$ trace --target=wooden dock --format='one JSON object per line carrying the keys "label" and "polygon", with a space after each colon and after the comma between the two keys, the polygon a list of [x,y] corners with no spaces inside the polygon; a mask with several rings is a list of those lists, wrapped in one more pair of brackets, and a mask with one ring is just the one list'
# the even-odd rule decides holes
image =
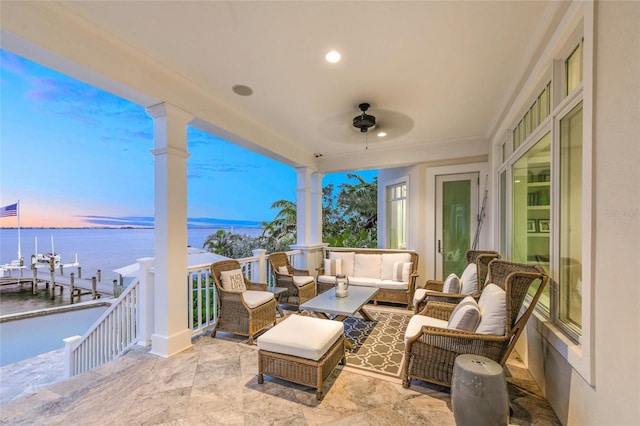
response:
{"label": "wooden dock", "polygon": [[51,300],[67,291],[70,296],[70,303],[74,303],[80,300],[84,296],[88,296],[95,300],[99,298],[110,297],[119,294],[122,290],[121,284],[115,280],[109,283],[101,281],[101,272],[98,270],[96,276],[88,277],[82,277],[82,270],[78,267],[74,273],[72,268],[50,270],[50,268],[33,268],[27,269],[22,269],[20,277],[4,277],[0,278],[0,287],[21,285],[22,286],[29,285],[34,295],[42,291],[47,291]]}

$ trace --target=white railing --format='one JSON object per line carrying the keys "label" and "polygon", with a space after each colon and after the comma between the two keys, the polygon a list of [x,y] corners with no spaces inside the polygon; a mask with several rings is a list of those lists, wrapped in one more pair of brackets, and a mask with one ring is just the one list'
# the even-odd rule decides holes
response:
{"label": "white railing", "polygon": [[65,339],[65,376],[69,377],[87,371],[104,364],[118,357],[138,342],[139,336],[138,320],[139,280],[135,279],[118,298],[96,322],[83,337],[76,336]]}
{"label": "white railing", "polygon": [[[137,343],[148,345],[153,331],[153,284],[152,259],[139,259],[139,275],[97,321],[84,336],[75,336],[65,339],[65,375],[69,377],[92,369],[117,358]],[[188,302],[188,325],[194,336],[203,334],[214,327],[217,316],[218,303],[216,288],[210,273],[210,264],[202,264],[189,266],[187,281],[191,295]],[[274,285],[270,265],[264,249],[254,250],[254,256],[237,259],[244,273],[249,280]],[[295,257],[301,254],[301,250],[287,251],[292,264],[296,264]]]}

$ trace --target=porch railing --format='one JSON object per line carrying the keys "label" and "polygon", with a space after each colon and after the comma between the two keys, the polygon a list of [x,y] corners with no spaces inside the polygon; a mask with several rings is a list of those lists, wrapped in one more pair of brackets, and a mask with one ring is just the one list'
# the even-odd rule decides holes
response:
{"label": "porch railing", "polygon": [[[84,336],[75,336],[65,339],[65,375],[69,377],[87,371],[104,364],[120,356],[138,343],[147,345],[153,328],[152,307],[153,299],[149,290],[153,284],[153,272],[151,259],[141,259],[138,277],[130,284]],[[187,283],[191,293],[188,304],[188,324],[193,336],[202,334],[213,328],[217,317],[218,301],[216,288],[210,273],[210,264],[192,265],[188,269]],[[274,285],[271,270],[265,250],[254,250],[254,256],[238,260],[244,273],[250,281],[265,282],[270,286]],[[293,265],[295,256],[301,254],[300,249],[287,252]]]}
{"label": "porch railing", "polygon": [[65,376],[69,377],[87,371],[104,364],[116,358],[128,350],[138,342],[139,336],[138,305],[140,300],[139,295],[139,280],[135,279],[122,293],[118,298],[85,334],[84,336],[76,336],[65,339]]}

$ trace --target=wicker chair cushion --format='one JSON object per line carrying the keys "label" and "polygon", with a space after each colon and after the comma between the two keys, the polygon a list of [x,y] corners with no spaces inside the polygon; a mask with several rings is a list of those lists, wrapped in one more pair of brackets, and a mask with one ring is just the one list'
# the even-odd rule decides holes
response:
{"label": "wicker chair cushion", "polygon": [[447,329],[448,322],[446,321],[423,315],[414,315],[410,320],[406,330],[404,338],[405,344],[409,338],[414,336],[419,333],[420,333],[423,326],[429,326]]}
{"label": "wicker chair cushion", "polygon": [[323,259],[323,266],[325,274],[334,276],[342,273],[342,259]]}
{"label": "wicker chair cushion", "polygon": [[480,309],[481,315],[480,323],[476,329],[476,333],[502,336],[505,332],[506,314],[506,295],[504,290],[495,284],[489,283],[483,290],[478,303]]}
{"label": "wicker chair cushion", "polygon": [[476,330],[480,320],[480,310],[478,304],[472,296],[467,296],[459,303],[456,306],[450,315],[447,328],[472,332]]}
{"label": "wicker chair cushion", "polygon": [[357,277],[372,278],[380,279],[381,269],[381,254],[356,254],[355,257],[354,267],[354,271],[353,275]]}
{"label": "wicker chair cushion", "polygon": [[274,299],[274,294],[270,292],[262,291],[248,290],[242,293],[242,298],[249,308],[255,308]]}
{"label": "wicker chair cushion", "polygon": [[474,263],[469,263],[466,267],[460,279],[462,286],[460,293],[462,294],[469,295],[478,294],[478,288],[477,265]]}
{"label": "wicker chair cushion", "polygon": [[421,288],[415,290],[413,300],[413,307],[417,306],[418,302],[424,298],[427,294],[429,290]]}
{"label": "wicker chair cushion", "polygon": [[246,291],[246,288],[243,273],[241,269],[235,269],[237,270],[223,271],[220,272],[220,278],[222,285],[223,289],[234,292],[242,292]]}
{"label": "wicker chair cushion", "polygon": [[444,280],[442,293],[460,294],[461,287],[460,280],[456,274],[452,273]]}
{"label": "wicker chair cushion", "polygon": [[294,284],[299,287],[303,286],[310,283],[310,282],[314,282],[314,277],[310,276],[299,276],[293,275],[295,276],[292,276]]}
{"label": "wicker chair cushion", "polygon": [[355,252],[333,252],[333,251],[329,253],[329,259],[342,259],[342,273],[348,276],[352,276],[354,271]]}
{"label": "wicker chair cushion", "polygon": [[[394,273],[397,269],[396,263],[411,263],[411,255],[408,253],[383,253],[381,256],[381,263],[380,278],[384,280],[390,280],[394,279]],[[409,268],[409,271],[406,276],[408,276],[411,272],[411,268]],[[406,282],[408,280],[401,280]]]}
{"label": "wicker chair cushion", "polygon": [[257,338],[257,344],[259,349],[277,353],[284,354],[317,361],[321,358],[344,332],[344,326],[342,322],[297,315],[290,316]]}

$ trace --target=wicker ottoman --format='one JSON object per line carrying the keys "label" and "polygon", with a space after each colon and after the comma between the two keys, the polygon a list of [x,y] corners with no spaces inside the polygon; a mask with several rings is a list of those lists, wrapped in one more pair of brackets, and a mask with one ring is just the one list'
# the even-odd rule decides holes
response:
{"label": "wicker ottoman", "polygon": [[340,361],[346,364],[344,326],[341,322],[297,315],[290,316],[257,338],[259,362],[258,383],[263,383],[263,374],[300,384],[316,388],[318,401],[323,398],[323,382],[331,373]]}

